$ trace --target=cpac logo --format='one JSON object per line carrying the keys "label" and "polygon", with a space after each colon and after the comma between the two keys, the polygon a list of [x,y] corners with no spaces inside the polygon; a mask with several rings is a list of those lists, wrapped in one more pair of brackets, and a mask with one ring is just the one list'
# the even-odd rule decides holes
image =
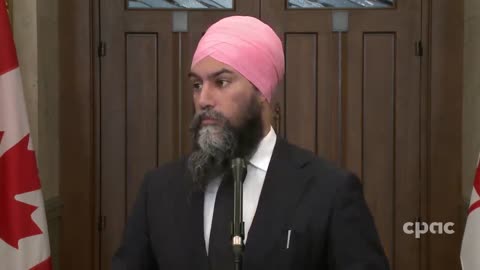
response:
{"label": "cpac logo", "polygon": [[449,234],[453,234],[456,232],[452,229],[454,225],[454,223],[453,222],[449,222],[444,224],[441,222],[433,222],[429,225],[428,223],[424,222],[408,222],[403,225],[403,229],[404,233],[409,234],[415,234],[415,238],[420,239],[421,235],[425,234],[429,232],[433,234],[442,234],[444,233]]}

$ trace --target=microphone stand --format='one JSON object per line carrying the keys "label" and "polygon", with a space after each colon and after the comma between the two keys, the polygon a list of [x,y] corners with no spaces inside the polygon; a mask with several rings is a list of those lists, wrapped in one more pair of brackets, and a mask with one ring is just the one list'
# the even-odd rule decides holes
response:
{"label": "microphone stand", "polygon": [[241,158],[236,158],[232,160],[232,169],[234,185],[234,211],[233,222],[231,230],[232,234],[232,244],[234,259],[234,270],[241,270],[242,268],[244,245],[244,237],[243,206],[243,183],[246,176],[247,169],[246,168],[245,161]]}

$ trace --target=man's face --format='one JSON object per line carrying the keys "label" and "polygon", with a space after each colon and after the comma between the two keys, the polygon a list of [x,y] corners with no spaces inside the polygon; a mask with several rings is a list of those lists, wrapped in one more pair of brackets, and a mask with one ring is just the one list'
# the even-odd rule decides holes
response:
{"label": "man's face", "polygon": [[191,124],[191,129],[194,142],[194,150],[189,158],[189,168],[192,174],[194,182],[203,187],[214,177],[225,172],[231,159],[237,157],[246,157],[252,153],[261,139],[263,130],[261,96],[252,84],[240,74],[227,65],[208,57],[197,63],[189,74],[192,86],[194,104],[196,113]]}
{"label": "man's face", "polygon": [[[233,127],[238,128],[242,125],[245,118],[246,110],[252,99],[257,98],[255,87],[244,77],[239,73],[229,66],[210,57],[207,57],[196,64],[192,69],[189,75],[192,87],[195,110],[197,114],[203,111],[210,109],[223,115],[230,123]],[[202,120],[201,125],[215,125],[222,124],[215,120],[206,118]]]}

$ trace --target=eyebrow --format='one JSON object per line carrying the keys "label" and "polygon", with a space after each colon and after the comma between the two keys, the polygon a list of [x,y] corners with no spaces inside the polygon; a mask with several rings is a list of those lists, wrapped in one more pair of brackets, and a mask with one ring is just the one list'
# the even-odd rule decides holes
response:
{"label": "eyebrow", "polygon": [[[234,72],[228,69],[224,68],[220,69],[220,70],[210,74],[206,77],[210,79],[218,76],[225,73],[230,74],[234,74]],[[200,77],[200,76],[195,73],[191,71],[188,74],[189,79],[191,77],[201,78]]]}

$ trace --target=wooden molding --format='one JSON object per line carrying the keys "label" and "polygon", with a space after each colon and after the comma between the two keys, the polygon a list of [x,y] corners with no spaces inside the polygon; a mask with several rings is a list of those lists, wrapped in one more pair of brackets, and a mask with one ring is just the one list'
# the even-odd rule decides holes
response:
{"label": "wooden molding", "polygon": [[59,243],[61,247],[59,255],[60,261],[60,269],[80,270],[87,269],[96,269],[97,264],[94,263],[95,247],[98,243],[95,236],[95,217],[96,193],[94,171],[94,121],[93,94],[95,73],[99,73],[95,64],[94,34],[98,32],[94,24],[94,12],[99,0],[72,0],[70,1],[59,1],[59,56],[60,61],[59,104],[59,161],[60,196],[63,203],[62,219]]}

